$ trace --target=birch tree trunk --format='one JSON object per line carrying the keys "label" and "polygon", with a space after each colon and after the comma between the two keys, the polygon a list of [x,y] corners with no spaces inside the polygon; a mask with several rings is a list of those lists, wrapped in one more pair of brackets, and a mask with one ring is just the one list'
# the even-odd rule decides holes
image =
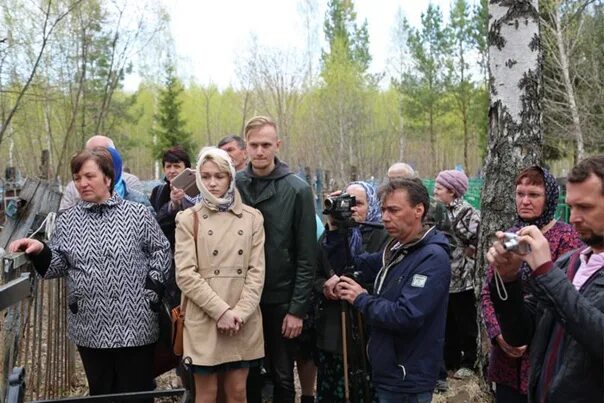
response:
{"label": "birch tree trunk", "polygon": [[[513,194],[515,177],[520,170],[528,166],[542,163],[543,138],[542,127],[542,60],[540,46],[538,0],[492,0],[489,4],[489,28],[488,32],[490,88],[488,149],[484,169],[484,183],[482,191],[481,206],[480,252],[478,258],[475,283],[479,292],[481,288],[487,263],[484,255],[495,231],[507,229],[512,223],[516,214]],[[481,356],[482,365],[486,362],[486,355]]]}

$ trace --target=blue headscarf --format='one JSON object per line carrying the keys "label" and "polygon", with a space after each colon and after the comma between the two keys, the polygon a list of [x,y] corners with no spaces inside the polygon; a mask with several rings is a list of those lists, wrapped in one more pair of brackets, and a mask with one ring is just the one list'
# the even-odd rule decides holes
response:
{"label": "blue headscarf", "polygon": [[[376,191],[372,184],[362,181],[353,181],[348,184],[346,188],[347,188],[353,185],[361,186],[365,192],[367,200],[368,209],[365,221],[368,222],[377,223],[381,221],[381,213],[380,206]],[[372,228],[361,224],[361,225],[354,227],[351,232],[349,244],[352,256],[362,253],[363,249],[362,245],[363,243],[363,239],[362,234],[372,230]]]}
{"label": "blue headscarf", "polygon": [[124,198],[126,193],[126,185],[122,177],[122,172],[123,164],[121,156],[115,148],[111,147],[107,147],[107,149],[110,153],[112,157],[115,178],[114,179],[114,191],[122,198]]}

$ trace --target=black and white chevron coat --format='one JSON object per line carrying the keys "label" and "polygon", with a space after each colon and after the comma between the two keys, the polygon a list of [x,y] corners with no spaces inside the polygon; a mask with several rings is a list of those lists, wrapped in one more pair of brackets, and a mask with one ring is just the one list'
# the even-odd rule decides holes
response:
{"label": "black and white chevron coat", "polygon": [[58,217],[55,230],[49,245],[52,256],[43,278],[67,277],[68,299],[68,335],[76,345],[93,348],[114,348],[139,346],[154,343],[158,337],[157,314],[151,310],[149,302],[145,297],[145,279],[150,270],[161,273],[160,277],[167,278],[170,274],[171,255],[170,246],[153,216],[146,207],[138,203],[123,200],[115,193],[109,200],[100,204],[81,201]]}

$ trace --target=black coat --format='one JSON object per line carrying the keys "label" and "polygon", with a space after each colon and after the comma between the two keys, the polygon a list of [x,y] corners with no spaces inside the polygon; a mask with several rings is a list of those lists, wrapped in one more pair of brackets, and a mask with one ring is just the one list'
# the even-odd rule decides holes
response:
{"label": "black coat", "polygon": [[[561,351],[558,357],[557,369],[548,387],[546,402],[550,403],[583,402],[602,402],[604,397],[604,268],[593,274],[578,292],[566,276],[572,252],[561,257],[551,269],[537,276],[530,276],[528,283],[533,296],[523,298],[520,280],[506,284],[508,299],[502,302],[493,283],[491,287],[491,295],[504,339],[514,346],[530,344],[531,371],[529,378],[528,396],[529,402],[536,402],[540,378],[545,367],[552,335],[557,324],[564,328]],[[575,259],[577,266],[581,261]]]}
{"label": "black coat", "polygon": [[169,242],[172,253],[171,266],[171,275],[170,279],[166,284],[166,288],[164,291],[164,299],[170,308],[180,303],[181,293],[175,282],[174,260],[173,258],[175,242],[175,227],[176,229],[175,218],[179,210],[169,211],[170,193],[170,183],[166,179],[166,183],[156,186],[152,191],[150,199],[151,204],[156,213],[155,217],[162,231]]}
{"label": "black coat", "polygon": [[164,234],[170,243],[171,249],[174,252],[175,236],[175,217],[178,211],[169,211],[170,193],[170,185],[166,180],[166,183],[156,186],[152,191],[150,201],[156,213],[156,218]]}
{"label": "black coat", "polygon": [[[333,249],[342,246],[326,245],[324,240],[328,233],[324,233],[319,241],[320,247],[319,259],[315,284],[315,327],[317,347],[328,352],[341,354],[342,350],[341,321],[341,305],[340,301],[328,300],[323,294],[322,288],[326,280],[336,274],[340,275],[343,273],[335,273],[328,261],[328,256],[332,253],[338,252]],[[371,228],[366,231],[362,232],[363,237],[362,252],[366,252],[370,253],[382,251],[384,247],[390,239],[389,234],[383,229]],[[366,288],[372,286],[366,284]]]}

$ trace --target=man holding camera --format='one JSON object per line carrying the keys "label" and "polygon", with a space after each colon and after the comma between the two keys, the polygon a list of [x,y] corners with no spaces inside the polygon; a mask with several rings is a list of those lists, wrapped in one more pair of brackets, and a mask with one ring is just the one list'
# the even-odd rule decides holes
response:
{"label": "man holding camera", "polygon": [[[268,117],[256,116],[248,121],[244,130],[250,162],[246,169],[237,174],[236,184],[244,203],[259,210],[264,217],[266,267],[265,282],[260,305],[262,313],[266,357],[270,365],[271,375],[274,384],[273,402],[293,403],[295,399],[294,378],[293,374],[296,345],[295,339],[300,335],[309,306],[315,271],[317,246],[315,213],[312,190],[306,182],[292,173],[287,166],[276,157],[281,141],[278,136],[276,123]],[[261,402],[261,381],[256,373],[251,371],[248,380],[248,401],[252,403]]]}
{"label": "man holding camera", "polygon": [[[531,345],[531,371],[529,376],[528,397],[529,402],[589,402],[602,401],[604,392],[604,154],[585,159],[572,169],[567,179],[567,191],[566,200],[571,209],[570,223],[574,225],[582,240],[588,247],[567,253],[552,264],[549,245],[541,231],[535,226],[524,227],[517,233],[518,239],[512,239],[513,235],[497,232],[497,240],[487,253],[487,258],[495,267],[504,284],[498,284],[496,275],[490,288],[492,301],[498,317],[504,339],[512,346]],[[517,268],[520,260],[526,262],[532,271],[525,285],[529,287],[532,295],[524,298]]]}
{"label": "man holding camera", "polygon": [[[428,191],[418,179],[394,179],[381,187],[379,193],[384,227],[394,239],[385,247],[383,253],[363,254],[353,258],[354,265],[359,271],[360,282],[374,282],[372,295],[351,277],[342,276],[333,289],[339,298],[346,301],[362,312],[370,328],[370,337],[367,349],[372,369],[372,379],[379,402],[430,402],[435,385],[442,355],[450,277],[449,245],[446,237],[433,227],[425,227],[423,222],[429,207]],[[329,258],[333,268],[340,266],[345,259],[334,254]]]}

